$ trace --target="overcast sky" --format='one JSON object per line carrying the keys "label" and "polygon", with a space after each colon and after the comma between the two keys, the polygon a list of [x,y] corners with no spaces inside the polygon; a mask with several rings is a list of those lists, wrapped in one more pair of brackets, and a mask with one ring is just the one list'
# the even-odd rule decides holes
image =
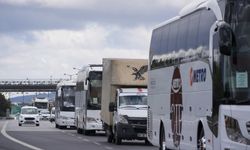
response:
{"label": "overcast sky", "polygon": [[158,24],[177,15],[181,8],[193,0],[0,0],[0,79],[44,78],[64,78],[63,73],[72,74],[78,72],[72,67],[80,68],[87,64],[101,63],[103,58],[111,57],[120,58],[148,58],[148,54],[152,29]]}

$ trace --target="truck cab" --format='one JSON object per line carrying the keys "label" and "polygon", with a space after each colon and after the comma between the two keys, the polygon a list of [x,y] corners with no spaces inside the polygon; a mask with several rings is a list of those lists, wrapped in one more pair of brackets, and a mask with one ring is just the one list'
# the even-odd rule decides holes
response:
{"label": "truck cab", "polygon": [[120,88],[116,90],[116,98],[115,103],[110,102],[110,111],[113,111],[113,139],[116,144],[121,144],[122,140],[122,139],[131,140],[137,139],[138,140],[145,140],[146,143],[147,141],[146,135],[147,121],[147,89],[143,88]]}

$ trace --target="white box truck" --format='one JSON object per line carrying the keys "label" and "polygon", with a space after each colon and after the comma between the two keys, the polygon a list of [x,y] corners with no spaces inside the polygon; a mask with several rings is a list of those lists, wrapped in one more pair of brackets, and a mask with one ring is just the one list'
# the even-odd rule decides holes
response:
{"label": "white box truck", "polygon": [[147,60],[141,59],[113,59],[103,58],[103,74],[102,91],[101,114],[101,118],[103,122],[107,135],[107,140],[109,143],[113,142],[120,145],[123,139],[130,140],[138,139],[139,140],[145,140],[145,142],[148,142],[146,137],[147,119]]}

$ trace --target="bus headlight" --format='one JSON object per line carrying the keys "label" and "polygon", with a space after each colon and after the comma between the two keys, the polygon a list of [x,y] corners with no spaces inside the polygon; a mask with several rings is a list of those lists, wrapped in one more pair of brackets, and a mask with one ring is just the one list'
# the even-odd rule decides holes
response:
{"label": "bus headlight", "polygon": [[118,115],[118,120],[117,120],[119,123],[128,124],[127,116],[123,115]]}
{"label": "bus headlight", "polygon": [[239,124],[237,120],[231,117],[227,116],[225,116],[225,123],[227,135],[229,139],[235,142],[249,145],[250,144],[250,140],[249,140],[242,135]]}

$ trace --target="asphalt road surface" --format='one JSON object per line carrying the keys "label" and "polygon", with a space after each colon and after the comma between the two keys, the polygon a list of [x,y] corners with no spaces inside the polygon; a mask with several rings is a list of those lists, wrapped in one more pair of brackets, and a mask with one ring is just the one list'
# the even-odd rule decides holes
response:
{"label": "asphalt road surface", "polygon": [[0,150],[32,150],[30,149],[39,150],[157,150],[158,148],[153,146],[145,145],[143,141],[123,141],[122,145],[118,145],[107,143],[106,137],[103,133],[99,133],[96,135],[88,136],[77,134],[76,130],[62,129],[56,129],[54,123],[50,123],[49,121],[41,121],[39,128],[34,125],[24,125],[19,127],[16,120],[10,120],[6,121],[0,120],[0,128],[1,132],[0,137]]}

